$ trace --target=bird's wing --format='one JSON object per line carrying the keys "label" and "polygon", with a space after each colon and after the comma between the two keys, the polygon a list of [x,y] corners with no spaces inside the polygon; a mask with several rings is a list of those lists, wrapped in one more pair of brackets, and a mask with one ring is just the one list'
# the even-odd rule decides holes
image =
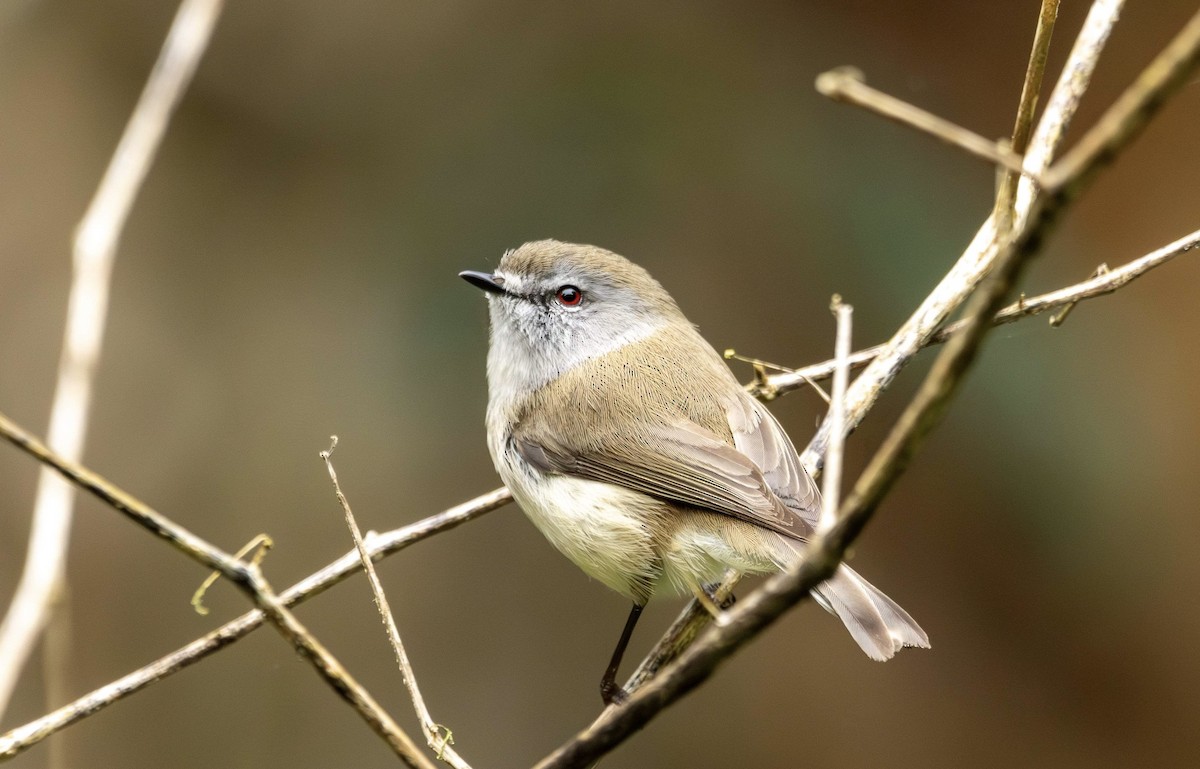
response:
{"label": "bird's wing", "polygon": [[[803,507],[792,502],[812,498],[814,493],[803,485],[807,478],[794,456],[795,451],[769,414],[751,409],[733,432],[738,445],[732,446],[715,433],[685,419],[663,425],[643,426],[635,440],[593,434],[578,441],[540,438],[518,427],[512,439],[516,449],[527,462],[545,472],[562,474],[618,485],[667,501],[728,515],[797,539],[805,539],[813,530]],[[759,456],[765,464],[762,468],[750,455]]]}
{"label": "bird's wing", "polygon": [[726,413],[736,448],[758,468],[771,491],[790,509],[802,517],[812,528],[816,526],[820,515],[821,499],[818,487],[800,463],[797,451],[782,427],[761,402],[742,391],[738,398],[727,404]]}

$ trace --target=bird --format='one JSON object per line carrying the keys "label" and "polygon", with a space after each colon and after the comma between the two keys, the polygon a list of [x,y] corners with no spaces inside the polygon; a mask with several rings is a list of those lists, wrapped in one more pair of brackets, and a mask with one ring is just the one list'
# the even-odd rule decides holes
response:
{"label": "bird", "polygon": [[[821,496],[784,429],[762,403],[744,390],[725,361],[686,318],[671,295],[646,270],[614,252],[590,245],[540,239],[505,252],[494,272],[464,271],[459,276],[486,293],[489,310],[487,442],[496,470],[530,520],[552,544],[584,572],[632,601],[632,608],[599,687],[605,705],[621,703],[628,695],[615,680],[624,652],[646,602],[659,593],[691,594],[716,613],[710,587],[730,568],[745,574],[771,574],[800,561],[821,517]],[[929,637],[904,609],[844,563],[812,592],[817,603],[842,621],[857,645],[873,660],[887,660],[903,647],[929,648]]]}

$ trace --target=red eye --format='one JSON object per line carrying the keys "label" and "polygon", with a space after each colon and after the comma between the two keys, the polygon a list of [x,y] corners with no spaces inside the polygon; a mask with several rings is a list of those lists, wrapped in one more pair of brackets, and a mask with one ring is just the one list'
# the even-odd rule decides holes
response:
{"label": "red eye", "polygon": [[582,303],[583,297],[583,292],[575,286],[567,285],[558,289],[556,293],[556,298],[559,303],[566,307],[577,307]]}

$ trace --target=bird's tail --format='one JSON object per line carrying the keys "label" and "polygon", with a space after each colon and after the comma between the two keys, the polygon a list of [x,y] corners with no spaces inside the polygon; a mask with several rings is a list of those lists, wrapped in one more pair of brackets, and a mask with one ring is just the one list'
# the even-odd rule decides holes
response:
{"label": "bird's tail", "polygon": [[839,618],[864,652],[874,660],[883,661],[889,659],[903,647],[930,648],[928,636],[905,610],[843,563],[832,577],[813,590],[815,599],[825,609]]}

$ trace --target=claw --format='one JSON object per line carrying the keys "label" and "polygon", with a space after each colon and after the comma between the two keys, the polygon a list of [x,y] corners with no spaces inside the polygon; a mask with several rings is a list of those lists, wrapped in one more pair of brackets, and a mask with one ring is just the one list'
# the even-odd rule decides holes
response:
{"label": "claw", "polygon": [[620,686],[614,681],[605,681],[601,683],[600,691],[603,702],[607,706],[619,705],[624,703],[628,698],[628,692]]}

